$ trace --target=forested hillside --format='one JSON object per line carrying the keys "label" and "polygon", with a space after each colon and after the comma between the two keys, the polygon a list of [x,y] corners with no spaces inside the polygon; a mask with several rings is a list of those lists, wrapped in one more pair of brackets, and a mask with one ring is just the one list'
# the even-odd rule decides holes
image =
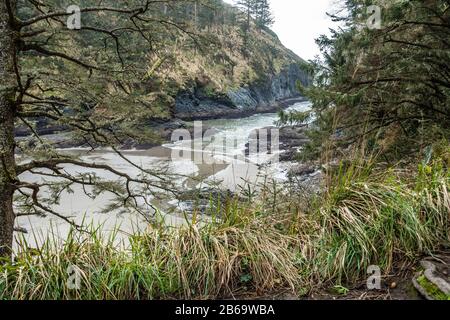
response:
{"label": "forested hillside", "polygon": [[311,133],[314,142],[310,147],[315,155],[324,150],[323,146],[328,146],[330,150],[343,149],[358,144],[393,161],[411,157],[416,158],[420,152],[434,144],[449,140],[450,128],[450,48],[449,44],[450,32],[450,14],[448,1],[372,1],[370,5],[377,5],[382,9],[378,28],[371,28],[367,19],[365,1],[347,0],[343,6],[345,10],[332,17],[346,26],[341,31],[337,31],[330,37],[323,36],[317,41],[324,55],[324,60],[315,61],[307,68],[315,77],[314,87],[302,90],[311,100],[317,113],[317,130]]}
{"label": "forested hillside", "polygon": [[[257,107],[276,110],[276,101],[298,96],[296,82],[300,79],[305,86],[309,81],[298,65],[301,59],[282,45],[275,34],[253,14],[249,21],[245,12],[220,1],[176,1],[153,4],[147,9],[152,18],[145,21],[137,19],[130,21],[119,14],[112,13],[104,22],[99,14],[82,13],[81,30],[60,29],[65,19],[50,19],[39,22],[41,29],[32,44],[27,44],[24,51],[26,58],[26,75],[35,77],[30,92],[45,91],[43,99],[62,94],[65,99],[73,99],[90,106],[96,111],[117,114],[124,110],[129,115],[123,106],[133,103],[139,112],[134,112],[132,121],[159,118],[165,119],[179,116],[187,119],[196,114],[203,117],[211,117],[235,112],[237,114],[255,112]],[[25,19],[38,11],[26,0],[19,4],[19,15]],[[70,4],[66,1],[47,1],[44,8],[48,11],[64,8]],[[69,68],[76,76],[85,76],[88,80],[84,84],[69,82],[66,76]],[[149,33],[144,46],[135,25],[144,24]],[[57,48],[72,59],[75,63],[47,54]],[[51,82],[61,88],[55,93],[49,86],[40,88],[39,78],[47,84]],[[109,69],[121,69],[124,65],[127,73],[116,74]],[[118,7],[115,1],[103,1],[104,6]],[[83,5],[87,7],[96,6],[96,1],[86,1]],[[110,28],[114,24],[121,25],[119,29]],[[138,6],[131,1],[129,7]],[[109,70],[106,76],[102,69]],[[49,68],[56,70],[48,74]]]}

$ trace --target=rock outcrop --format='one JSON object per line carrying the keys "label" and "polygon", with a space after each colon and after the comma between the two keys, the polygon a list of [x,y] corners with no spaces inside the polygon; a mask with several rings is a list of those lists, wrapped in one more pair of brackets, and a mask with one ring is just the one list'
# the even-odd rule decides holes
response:
{"label": "rock outcrop", "polygon": [[287,67],[277,74],[268,76],[266,80],[244,87],[240,87],[236,89],[231,89],[222,94],[208,94],[202,86],[197,83],[190,88],[180,93],[176,98],[174,114],[176,118],[187,120],[196,120],[216,118],[229,118],[240,117],[257,113],[274,112],[287,104],[291,104],[295,101],[301,101],[305,99],[301,96],[298,90],[297,82],[300,82],[304,87],[309,84],[308,76],[301,69],[298,64],[292,64]]}

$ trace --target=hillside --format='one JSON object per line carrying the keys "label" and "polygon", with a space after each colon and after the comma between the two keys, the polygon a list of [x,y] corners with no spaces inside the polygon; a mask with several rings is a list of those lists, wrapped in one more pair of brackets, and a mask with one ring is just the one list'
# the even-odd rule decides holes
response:
{"label": "hillside", "polygon": [[[179,90],[174,103],[174,116],[182,118],[204,118],[237,116],[260,111],[276,110],[279,101],[299,96],[296,82],[301,81],[303,85],[308,85],[308,78],[299,66],[303,60],[282,45],[277,36],[269,29],[259,30],[254,24],[250,31],[249,41],[246,45],[241,29],[229,16],[220,23],[209,26],[199,32],[211,42],[202,51],[195,49],[187,50],[181,46],[175,49],[172,58],[166,65],[170,65],[169,70],[162,68],[164,72],[159,73],[164,82],[175,84],[175,91]],[[238,14],[236,9],[228,6],[229,11]]]}
{"label": "hillside", "polygon": [[[258,112],[276,111],[283,100],[298,97],[297,80],[308,85],[308,78],[299,66],[303,60],[282,45],[277,36],[269,28],[259,28],[253,20],[247,36],[242,29],[242,13],[238,9],[223,2],[214,0],[195,3],[188,1],[171,5],[153,4],[150,9],[154,18],[146,23],[146,27],[153,31],[144,46],[139,33],[126,30],[135,28],[134,24],[119,15],[111,23],[121,23],[125,27],[110,32],[108,22],[103,21],[99,15],[82,15],[82,30],[61,30],[61,21],[48,20],[40,23],[46,31],[37,35],[38,41],[46,44],[46,50],[62,52],[82,63],[72,63],[66,59],[58,59],[36,50],[31,45],[23,54],[23,68],[29,75],[30,69],[35,78],[28,91],[49,100],[57,97],[65,103],[78,104],[81,110],[88,108],[90,112],[109,125],[113,120],[132,126],[169,120],[174,118],[191,119],[226,117],[237,117]],[[52,122],[51,126],[41,119],[37,119],[38,132],[53,132],[52,128],[59,130],[64,124]],[[25,19],[33,13],[32,7],[24,7],[18,12]],[[125,66],[126,73],[102,72],[102,67],[106,70],[123,68]],[[67,81],[67,69],[76,75],[73,82]],[[62,6],[58,1],[51,1],[57,10]],[[116,6],[115,2],[105,1],[105,5]],[[28,132],[27,127],[22,126],[21,132]],[[129,105],[133,105],[133,112],[129,113]],[[88,0],[86,6],[96,3]],[[90,70],[86,74],[86,65]]]}

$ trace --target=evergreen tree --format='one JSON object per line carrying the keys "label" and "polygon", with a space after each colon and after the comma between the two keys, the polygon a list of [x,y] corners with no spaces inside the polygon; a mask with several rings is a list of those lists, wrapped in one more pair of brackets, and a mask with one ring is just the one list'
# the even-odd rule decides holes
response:
{"label": "evergreen tree", "polygon": [[438,140],[450,138],[450,46],[448,40],[450,36],[450,8],[447,0],[416,0],[387,3],[381,0],[370,2],[383,9],[381,29],[370,28],[370,12],[364,0],[346,0],[345,16],[333,16],[334,20],[345,22],[345,27],[333,33],[331,37],[323,36],[317,40],[324,56],[323,60],[314,61],[307,67],[314,73],[314,86],[303,90],[313,103],[313,109],[316,114],[315,133],[311,133],[314,143],[309,149],[318,151],[328,144],[334,147],[328,149],[346,148],[350,145],[357,143],[388,156],[404,156],[428,146]]}
{"label": "evergreen tree", "polygon": [[[144,101],[145,94],[142,83],[147,81],[161,65],[164,58],[158,57],[178,35],[192,35],[183,20],[184,1],[107,0],[103,1],[85,0],[79,12],[82,16],[82,25],[74,29],[66,27],[73,14],[67,12],[66,4],[59,0],[34,1],[16,0],[0,1],[0,259],[11,255],[15,219],[21,216],[40,215],[54,215],[81,229],[73,219],[53,210],[63,192],[68,192],[72,186],[77,185],[93,190],[85,194],[92,198],[106,191],[116,196],[111,202],[109,208],[124,208],[146,214],[152,206],[148,201],[154,190],[169,190],[171,183],[164,171],[144,168],[128,159],[118,148],[130,138],[140,142],[152,135],[147,129],[143,130],[140,122],[163,112],[157,100]],[[109,146],[123,159],[139,170],[139,176],[133,176],[105,164],[98,164],[61,152],[51,143],[41,136],[35,125],[38,121],[52,127],[63,128],[70,131],[72,139],[82,141],[93,149],[99,146]],[[22,142],[15,139],[15,130],[22,127],[34,137]],[[117,177],[110,180],[102,178],[95,174],[95,170],[103,170]],[[143,68],[143,57],[157,56],[149,68]],[[86,169],[79,172],[67,172],[64,168],[67,164]],[[21,174],[31,174],[37,178],[35,183],[22,180]],[[16,156],[17,151],[27,158],[27,162],[18,162]],[[39,177],[53,181],[45,184]]]}
{"label": "evergreen tree", "polygon": [[274,19],[272,14],[270,5],[269,0],[256,0],[254,5],[255,15],[256,22],[259,28],[263,28],[272,26],[274,22]]}
{"label": "evergreen tree", "polygon": [[[244,48],[244,49],[248,46],[249,42],[249,35],[251,27],[252,17],[255,12],[256,6],[255,8],[256,2],[256,0],[237,0],[236,3],[237,7],[241,10],[243,14],[243,18],[241,21],[241,27],[243,32]],[[243,54],[247,54],[245,50]]]}

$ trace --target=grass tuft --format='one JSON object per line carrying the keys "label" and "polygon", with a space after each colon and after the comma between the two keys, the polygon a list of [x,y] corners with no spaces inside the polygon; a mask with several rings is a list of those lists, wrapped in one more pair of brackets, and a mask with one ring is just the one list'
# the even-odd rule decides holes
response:
{"label": "grass tuft", "polygon": [[[384,274],[389,274],[398,262],[416,259],[450,244],[450,177],[445,159],[423,162],[414,175],[404,170],[377,169],[373,161],[354,161],[341,166],[338,172],[329,176],[329,188],[316,199],[303,201],[305,195],[275,186],[263,189],[260,200],[252,196],[252,201],[236,202],[221,206],[220,213],[207,223],[188,221],[184,226],[170,228],[156,222],[145,232],[125,238],[116,230],[108,235],[93,226],[91,234],[81,234],[72,230],[64,241],[51,236],[38,248],[30,249],[28,243],[22,238],[15,260],[0,262],[0,299],[163,299],[172,298],[199,299],[232,297],[237,295],[262,296],[282,290],[288,290],[302,296],[319,285],[343,289],[367,276],[367,270],[370,265],[378,265]],[[74,289],[67,283],[73,279],[73,269],[79,273],[79,289]]]}

